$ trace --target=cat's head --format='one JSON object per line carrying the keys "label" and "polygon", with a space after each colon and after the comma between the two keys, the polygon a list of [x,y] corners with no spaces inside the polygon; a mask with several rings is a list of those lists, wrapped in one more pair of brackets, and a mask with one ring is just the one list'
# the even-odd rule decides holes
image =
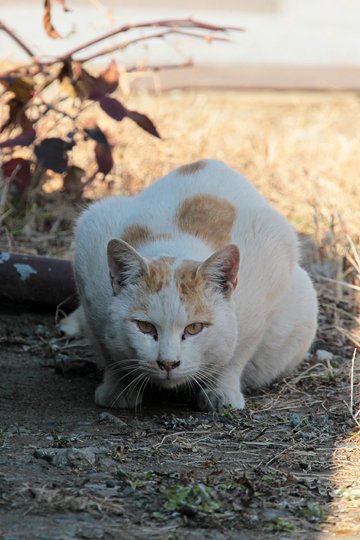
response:
{"label": "cat's head", "polygon": [[165,257],[146,259],[127,243],[121,240],[111,240],[108,245],[108,258],[110,277],[114,295],[110,308],[107,338],[119,372],[133,370],[133,376],[145,376],[167,388],[187,383],[214,385],[217,371],[229,361],[234,351],[237,339],[237,328],[234,304],[232,296],[237,284],[240,254],[237,245],[229,245],[217,251],[203,262]]}

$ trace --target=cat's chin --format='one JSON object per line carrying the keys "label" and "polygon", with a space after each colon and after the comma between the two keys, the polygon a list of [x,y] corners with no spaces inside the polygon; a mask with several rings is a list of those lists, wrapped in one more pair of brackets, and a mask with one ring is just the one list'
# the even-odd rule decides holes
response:
{"label": "cat's chin", "polygon": [[186,379],[184,378],[173,378],[169,379],[156,379],[155,383],[160,387],[166,389],[170,389],[184,385],[186,383]]}

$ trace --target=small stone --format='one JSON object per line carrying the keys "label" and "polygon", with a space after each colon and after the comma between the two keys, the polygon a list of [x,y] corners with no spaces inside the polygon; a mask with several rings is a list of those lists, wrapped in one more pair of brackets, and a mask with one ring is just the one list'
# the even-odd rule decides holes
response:
{"label": "small stone", "polygon": [[294,414],[291,416],[290,423],[293,428],[297,428],[303,422],[298,414]]}
{"label": "small stone", "polygon": [[35,334],[38,336],[46,336],[48,333],[47,327],[42,324],[38,324],[35,329]]}
{"label": "small stone", "polygon": [[95,466],[97,459],[101,454],[105,455],[110,451],[106,448],[100,447],[101,448],[93,447],[86,447],[84,448],[48,448],[38,449],[34,452],[34,456],[38,459],[42,459],[57,467],[74,466],[79,466],[86,467],[90,465]]}
{"label": "small stone", "polygon": [[334,356],[331,352],[324,350],[320,349],[316,351],[316,356],[319,361],[331,361],[334,357]]}
{"label": "small stone", "polygon": [[108,488],[112,488],[116,487],[116,482],[112,480],[107,480],[106,483],[106,487]]}
{"label": "small stone", "polygon": [[118,426],[127,427],[127,424],[122,420],[116,416],[108,412],[105,411],[99,414],[99,421],[102,422],[106,422],[110,423],[115,424]]}

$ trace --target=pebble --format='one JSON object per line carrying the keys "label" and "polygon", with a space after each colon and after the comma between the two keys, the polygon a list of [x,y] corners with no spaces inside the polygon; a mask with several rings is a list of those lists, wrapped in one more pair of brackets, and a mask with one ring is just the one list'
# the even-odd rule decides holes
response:
{"label": "pebble", "polygon": [[121,419],[114,415],[106,411],[99,414],[99,421],[102,422],[106,422],[110,423],[115,424],[118,426],[127,427],[127,424]]}
{"label": "pebble", "polygon": [[293,428],[299,427],[302,422],[302,420],[298,414],[294,414],[291,416],[290,423]]}
{"label": "pebble", "polygon": [[319,361],[331,361],[334,357],[334,356],[331,352],[324,350],[320,349],[316,351],[316,356]]}
{"label": "pebble", "polygon": [[58,467],[71,466],[82,466],[95,465],[98,455],[105,455],[109,453],[108,448],[99,447],[101,448],[93,447],[87,447],[83,448],[44,448],[35,450],[34,455],[37,459],[44,459],[53,465]]}

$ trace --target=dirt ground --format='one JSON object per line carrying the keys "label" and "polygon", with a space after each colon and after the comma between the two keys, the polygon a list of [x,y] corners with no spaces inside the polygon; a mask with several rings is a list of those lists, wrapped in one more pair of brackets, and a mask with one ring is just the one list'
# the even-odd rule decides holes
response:
{"label": "dirt ground", "polygon": [[109,539],[130,538],[192,539],[330,538],[334,537],[357,538],[360,533],[359,483],[360,439],[348,410],[350,362],[336,355],[330,360],[319,360],[314,354],[291,379],[249,397],[245,412],[226,411],[220,415],[198,413],[191,401],[191,396],[149,395],[142,409],[135,412],[104,411],[95,406],[92,398],[98,377],[84,343],[65,340],[57,335],[52,317],[42,315],[8,311],[1,314],[1,408],[0,539]]}
{"label": "dirt ground", "polygon": [[[358,288],[360,284],[359,239],[359,170],[360,104],[357,94],[296,94],[188,93],[176,92],[155,97],[144,94],[130,97],[133,106],[155,118],[164,140],[156,141],[129,124],[109,127],[120,141],[115,151],[116,167],[110,182],[93,184],[85,196],[95,198],[111,191],[125,194],[134,193],[179,164],[206,156],[223,159],[248,175],[263,194],[303,233],[304,261],[310,269],[320,297],[319,332],[311,354],[291,378],[249,396],[244,412],[229,410],[217,415],[198,413],[190,395],[148,394],[142,408],[136,411],[109,411],[95,407],[93,396],[99,375],[84,341],[63,339],[57,332],[53,315],[26,312],[22,307],[2,306],[0,317],[0,540],[141,539],[303,539],[360,538],[360,435],[359,431],[360,377],[358,356],[352,364],[354,345],[360,343]],[[43,193],[20,218],[11,200],[5,202],[0,227],[0,248],[9,251],[71,257],[71,221],[83,203],[68,202],[57,178],[49,178]],[[79,149],[75,158],[86,163],[88,149]],[[49,120],[48,132],[55,128]]]}

